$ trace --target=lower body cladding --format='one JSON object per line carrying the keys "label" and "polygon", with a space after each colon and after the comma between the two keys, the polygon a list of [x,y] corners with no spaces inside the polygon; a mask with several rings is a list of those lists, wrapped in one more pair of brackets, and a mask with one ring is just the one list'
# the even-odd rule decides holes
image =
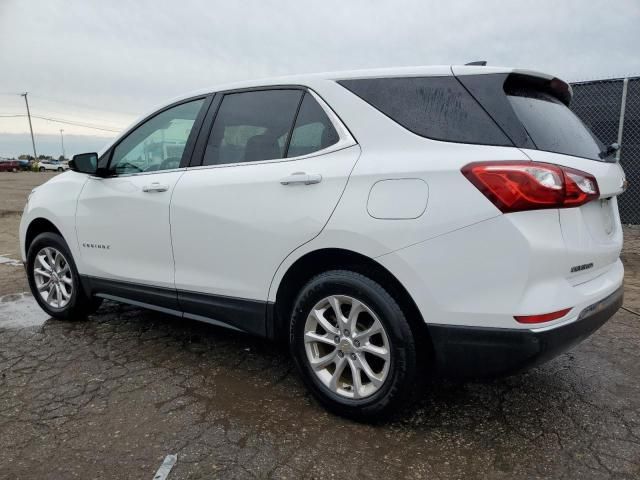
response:
{"label": "lower body cladding", "polygon": [[614,293],[582,310],[577,319],[569,323],[549,328],[527,329],[510,329],[441,325],[429,325],[429,332],[434,346],[438,371],[449,376],[486,376],[511,374],[540,364],[553,358],[587,338],[613,316],[623,303],[623,286]]}
{"label": "lower body cladding", "polygon": [[204,322],[260,336],[270,336],[271,332],[268,328],[272,314],[272,303],[192,292],[93,277],[81,275],[82,287],[86,293],[97,297],[137,306],[176,316]]}

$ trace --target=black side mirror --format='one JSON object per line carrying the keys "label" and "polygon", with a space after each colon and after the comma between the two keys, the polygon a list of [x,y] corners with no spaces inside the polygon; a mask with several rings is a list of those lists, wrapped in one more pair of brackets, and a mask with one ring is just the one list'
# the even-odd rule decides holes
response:
{"label": "black side mirror", "polygon": [[97,171],[98,158],[98,154],[94,152],[88,153],[78,154],[73,156],[72,160],[69,161],[69,168],[74,171],[88,174],[95,175]]}

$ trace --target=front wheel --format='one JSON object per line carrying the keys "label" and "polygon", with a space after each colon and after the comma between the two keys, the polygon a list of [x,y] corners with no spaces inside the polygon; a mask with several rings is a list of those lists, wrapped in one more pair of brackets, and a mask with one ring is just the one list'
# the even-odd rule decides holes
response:
{"label": "front wheel", "polygon": [[62,167],[58,167],[57,170],[59,172],[63,172],[63,168]]}
{"label": "front wheel", "polygon": [[40,167],[39,170],[40,172],[44,172],[45,171],[45,167]]}
{"label": "front wheel", "polygon": [[377,420],[392,412],[410,396],[416,372],[416,356],[414,338],[406,317],[394,298],[378,283],[367,277],[351,271],[337,270],[323,273],[315,277],[303,288],[295,303],[290,330],[290,347],[296,365],[307,387],[324,406],[334,413],[358,420]]}
{"label": "front wheel", "polygon": [[58,234],[48,232],[38,235],[29,246],[27,257],[27,270],[29,286],[35,299],[44,311],[51,316],[58,319],[84,319],[89,314],[94,312],[100,305],[101,299],[91,298],[85,294],[82,288],[77,270],[70,251],[64,239]]}

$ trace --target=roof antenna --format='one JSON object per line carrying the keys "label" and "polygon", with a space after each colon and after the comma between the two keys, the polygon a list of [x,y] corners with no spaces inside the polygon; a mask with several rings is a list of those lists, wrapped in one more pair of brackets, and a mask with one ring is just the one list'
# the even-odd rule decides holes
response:
{"label": "roof antenna", "polygon": [[487,61],[474,61],[464,64],[467,66],[485,66],[487,65]]}

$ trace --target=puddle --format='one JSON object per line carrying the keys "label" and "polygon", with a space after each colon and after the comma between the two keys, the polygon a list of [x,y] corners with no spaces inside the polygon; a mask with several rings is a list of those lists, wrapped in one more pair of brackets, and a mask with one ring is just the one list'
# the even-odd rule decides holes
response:
{"label": "puddle", "polygon": [[49,317],[39,306],[31,294],[25,293],[13,294],[0,297],[0,329],[14,329],[38,326],[42,325]]}

